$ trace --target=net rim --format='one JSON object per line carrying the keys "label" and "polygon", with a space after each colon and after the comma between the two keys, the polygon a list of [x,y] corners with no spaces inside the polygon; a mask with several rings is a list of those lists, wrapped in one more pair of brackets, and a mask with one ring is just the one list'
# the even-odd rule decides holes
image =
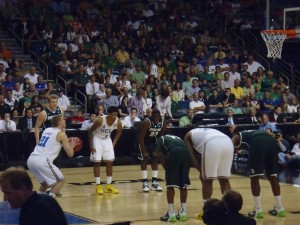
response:
{"label": "net rim", "polygon": [[269,34],[283,34],[288,35],[295,32],[294,30],[264,30],[260,31],[260,33]]}

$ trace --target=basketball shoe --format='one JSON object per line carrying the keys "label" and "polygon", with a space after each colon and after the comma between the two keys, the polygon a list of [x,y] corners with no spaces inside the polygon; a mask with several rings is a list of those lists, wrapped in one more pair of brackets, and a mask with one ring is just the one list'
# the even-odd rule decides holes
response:
{"label": "basketball shoe", "polygon": [[187,221],[187,217],[186,213],[181,211],[182,210],[179,210],[177,216],[176,215],[177,220],[182,221]]}
{"label": "basketball shoe", "polygon": [[103,195],[104,194],[103,189],[101,185],[102,184],[98,184],[97,186],[96,184],[96,194],[99,195]]}
{"label": "basketball shoe", "polygon": [[144,181],[143,184],[142,188],[143,192],[149,192],[150,191],[149,186],[147,181]]}
{"label": "basketball shoe", "polygon": [[107,184],[105,189],[104,192],[107,193],[119,194],[119,190],[112,186],[114,185],[111,184]]}
{"label": "basketball shoe", "polygon": [[195,214],[195,219],[199,220],[203,220],[203,215],[204,213],[202,208],[200,212],[200,213]]}
{"label": "basketball shoe", "polygon": [[277,211],[276,207],[273,207],[275,208],[267,212],[269,213],[269,214],[274,216],[281,217],[285,217],[286,215],[286,213],[284,209],[278,210]]}
{"label": "basketball shoe", "polygon": [[264,219],[264,212],[262,211],[253,211],[248,213],[248,217],[253,217],[262,219],[263,217]]}
{"label": "basketball shoe", "polygon": [[162,191],[162,189],[157,181],[158,180],[152,180],[151,190],[160,191]]}
{"label": "basketball shoe", "polygon": [[160,217],[161,222],[162,221],[169,222],[176,222],[177,220],[176,215],[175,213],[171,213],[167,212],[164,216]]}

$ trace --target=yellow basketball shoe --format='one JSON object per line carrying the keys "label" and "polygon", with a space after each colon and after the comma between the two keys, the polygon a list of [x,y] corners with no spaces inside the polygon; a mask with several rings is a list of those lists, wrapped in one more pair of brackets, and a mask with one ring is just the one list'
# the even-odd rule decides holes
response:
{"label": "yellow basketball shoe", "polygon": [[97,186],[96,184],[96,194],[99,195],[103,195],[104,194],[103,189],[101,185],[102,184],[98,184]]}
{"label": "yellow basketball shoe", "polygon": [[204,213],[202,208],[200,212],[200,213],[195,214],[195,219],[199,220],[203,220],[203,215]]}
{"label": "yellow basketball shoe", "polygon": [[111,184],[107,184],[105,189],[104,192],[107,193],[119,194],[119,190],[112,186],[114,185]]}

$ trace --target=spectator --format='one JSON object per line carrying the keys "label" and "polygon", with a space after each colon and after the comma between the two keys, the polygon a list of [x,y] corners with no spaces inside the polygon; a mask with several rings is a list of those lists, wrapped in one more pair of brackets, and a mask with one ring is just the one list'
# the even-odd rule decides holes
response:
{"label": "spectator", "polygon": [[55,94],[56,94],[56,91],[54,89],[53,82],[51,81],[47,81],[47,89],[45,91],[45,98],[47,98],[50,96],[48,95]]}
{"label": "spectator", "polygon": [[169,92],[166,90],[162,90],[160,95],[156,97],[156,106],[157,108],[160,112],[162,117],[166,117],[166,116],[172,119],[173,117],[171,111],[171,106],[172,102],[171,101],[171,97],[169,96]]}
{"label": "spectator", "polygon": [[212,113],[214,111],[211,109],[216,109],[216,111],[220,111],[218,110],[223,107],[222,100],[219,95],[217,89],[213,89],[212,92],[212,93],[208,98],[207,103],[209,107],[209,109]]}
{"label": "spectator", "polygon": [[173,88],[172,100],[176,102],[180,101],[184,101],[185,97],[184,90],[183,92],[182,86],[180,82],[176,82]]}
{"label": "spectator", "polygon": [[9,105],[11,110],[9,111],[13,111],[13,109],[17,108],[18,102],[14,97],[13,99],[12,90],[8,89],[6,91],[6,96],[4,102],[8,105]]}
{"label": "spectator", "polygon": [[128,81],[128,76],[126,72],[122,74],[121,77],[120,82],[119,80],[121,88],[126,87],[129,89],[127,90],[131,89],[131,85],[129,79]]}
{"label": "spectator", "polygon": [[125,47],[123,44],[120,48],[114,55],[116,59],[119,64],[120,65],[124,65],[127,60],[129,59],[129,55],[127,51],[126,52]]}
{"label": "spectator", "polygon": [[98,105],[97,108],[97,118],[101,117],[102,116],[106,115],[105,110],[103,105]]}
{"label": "spectator", "polygon": [[273,73],[272,71],[268,71],[266,75],[263,79],[261,83],[261,91],[264,92],[269,91],[269,92],[274,88],[275,88],[277,81],[277,80],[273,78]]}
{"label": "spectator", "polygon": [[277,130],[273,132],[274,136],[274,137],[277,141],[279,148],[280,152],[284,152],[285,153],[289,152],[290,148],[290,145],[288,141],[283,138],[282,130],[278,129]]}
{"label": "spectator", "polygon": [[260,125],[258,130],[260,131],[264,131],[268,128],[272,130],[272,132],[276,131],[276,126],[275,124],[270,122],[269,119],[269,115],[265,113],[264,112],[261,116],[261,120],[262,124]]}
{"label": "spectator", "polygon": [[7,74],[4,70],[4,66],[3,63],[0,63],[0,83],[4,82],[5,80],[5,78]]}
{"label": "spectator", "polygon": [[292,150],[290,151],[292,152],[286,152],[288,153],[282,152],[278,153],[278,160],[279,164],[286,166],[299,166],[300,164],[300,136],[298,133],[297,138],[297,143],[294,145]]}
{"label": "spectator", "polygon": [[198,78],[203,81],[205,79],[206,79],[208,83],[212,83],[214,78],[213,79],[213,75],[210,73],[209,72],[209,68],[208,66],[204,66],[204,71],[201,73],[200,74]]}
{"label": "spectator", "polygon": [[238,100],[242,100],[244,96],[244,94],[243,90],[240,86],[240,81],[241,80],[237,79],[234,81],[234,85],[235,86],[231,87],[231,93],[233,93],[234,94],[236,99]]}
{"label": "spectator", "polygon": [[128,112],[130,112],[132,107],[135,107],[137,110],[137,114],[140,119],[142,119],[144,118],[143,109],[143,102],[142,98],[144,94],[145,91],[142,89],[138,89],[136,94],[137,95],[131,98],[130,99],[128,103]]}
{"label": "spectator", "polygon": [[238,124],[238,121],[234,116],[233,110],[230,108],[229,107],[226,111],[226,115],[224,119],[224,124],[230,126],[230,125],[234,125]]}
{"label": "spectator", "polygon": [[138,88],[142,88],[144,86],[145,82],[145,75],[144,71],[141,70],[141,66],[140,65],[136,65],[136,67],[135,71],[132,72],[131,76],[131,80],[136,82]]}
{"label": "spectator", "polygon": [[11,132],[16,131],[16,124],[12,119],[11,121],[11,117],[10,113],[5,113],[4,116],[4,120],[0,120],[0,131],[5,132]]}
{"label": "spectator", "polygon": [[68,123],[73,126],[78,127],[76,126],[80,125],[80,127],[85,120],[85,117],[83,115],[83,110],[79,109],[78,109],[75,116],[70,116],[72,117],[67,118]]}
{"label": "spectator", "polygon": [[296,98],[294,94],[291,93],[289,86],[286,86],[285,90],[287,97],[286,102],[287,104],[291,104],[291,100],[294,98]]}
{"label": "spectator", "polygon": [[21,84],[18,82],[16,82],[15,85],[15,87],[13,91],[12,90],[12,95],[14,99],[16,99],[19,103],[20,98],[24,97],[23,96],[23,91],[21,87]]}
{"label": "spectator", "polygon": [[14,90],[15,86],[15,81],[14,83],[13,78],[11,74],[7,74],[5,78],[5,81],[1,83],[2,88],[5,88],[2,90],[9,90],[7,89]]}
{"label": "spectator", "polygon": [[100,84],[99,86],[99,90],[95,93],[95,97],[97,101],[98,106],[99,104],[103,104],[103,101],[106,97],[106,90],[104,84]]}
{"label": "spectator", "polygon": [[86,96],[87,94],[88,104],[88,108],[91,113],[93,110],[93,102],[96,97],[96,93],[99,92],[100,92],[99,85],[100,84],[96,82],[96,78],[95,75],[91,75],[90,77],[90,81],[86,84],[85,88]]}
{"label": "spectator", "polygon": [[10,105],[9,105],[5,103],[5,99],[3,95],[0,93],[0,115],[3,119],[5,113],[9,113],[11,112],[11,108]]}
{"label": "spectator", "polygon": [[97,118],[96,114],[92,113],[91,112],[90,118],[84,121],[82,124],[80,129],[83,130],[89,130],[96,120]]}
{"label": "spectator", "polygon": [[205,102],[203,102],[199,100],[199,93],[197,92],[196,91],[193,95],[193,99],[189,104],[189,109],[192,109],[195,115],[196,114],[204,114],[206,107],[204,103]]}
{"label": "spectator", "polygon": [[106,90],[106,96],[103,100],[103,104],[106,112],[107,110],[110,106],[114,106],[117,107],[119,106],[119,102],[117,96],[113,95],[112,94],[112,89],[108,88]]}
{"label": "spectator", "polygon": [[264,71],[264,67],[261,64],[256,61],[254,61],[253,55],[249,54],[247,57],[247,61],[242,65],[246,65],[248,68],[247,67],[247,72],[250,73],[251,76],[254,72],[256,72],[259,67],[263,67],[262,68]]}
{"label": "spectator", "polygon": [[268,112],[266,113],[270,112],[275,109],[274,101],[271,100],[270,96],[270,92],[266,92],[264,93],[264,97],[260,102],[260,110],[263,112]]}
{"label": "spectator", "polygon": [[203,215],[202,217],[204,224],[209,225],[225,225],[227,221],[226,208],[224,202],[220,200],[213,198],[209,198],[205,203],[203,207]]}
{"label": "spectator", "polygon": [[231,93],[231,89],[230,88],[226,88],[225,91],[224,95],[223,93],[222,95],[222,99],[223,107],[228,107],[232,106],[232,105],[235,100],[235,95]]}
{"label": "spectator", "polygon": [[65,111],[69,111],[71,107],[69,99],[65,94],[64,96],[64,93],[62,89],[58,88],[57,90],[58,102],[58,106],[64,110]]}
{"label": "spectator", "polygon": [[190,127],[188,126],[192,125],[192,123],[194,115],[194,111],[193,109],[189,109],[187,112],[186,116],[181,117],[179,120],[179,127]]}
{"label": "spectator", "polygon": [[85,89],[86,85],[89,81],[89,75],[86,73],[85,68],[85,67],[82,63],[79,67],[79,71],[78,72],[74,77],[73,83],[75,88],[77,88],[83,92],[85,92]]}
{"label": "spectator", "polygon": [[269,121],[275,123],[285,123],[286,121],[284,114],[283,115],[281,107],[277,106],[276,106],[273,111],[269,113]]}
{"label": "spectator", "polygon": [[189,88],[190,87],[191,87],[193,83],[192,84],[191,76],[188,72],[186,75],[185,81],[182,83],[182,88],[186,96],[188,95],[188,92],[187,92]]}
{"label": "spectator", "polygon": [[31,103],[29,107],[27,108],[31,108],[29,109],[34,110],[34,108],[38,106],[42,108],[43,110],[43,105],[39,103],[39,97],[37,95],[33,95],[35,96],[32,96],[31,101]]}
{"label": "spectator", "polygon": [[194,97],[193,96],[194,93],[199,93],[200,90],[198,81],[197,79],[193,79],[192,84],[192,86],[188,87],[187,91],[186,92],[187,97],[189,100],[193,100]]}
{"label": "spectator", "polygon": [[286,112],[289,113],[295,113],[297,112],[297,108],[300,106],[296,97],[292,97],[290,102],[291,103],[287,104],[287,108]]}
{"label": "spectator", "polygon": [[226,225],[238,225],[236,224],[243,225],[256,225],[256,221],[252,218],[247,217],[239,213],[239,212],[242,208],[243,203],[243,199],[241,194],[233,190],[227,190],[224,194],[222,198],[222,200],[224,203],[226,208],[227,214],[227,220]]}
{"label": "spectator", "polygon": [[59,205],[57,201],[48,195],[42,194],[37,194],[33,189],[33,185],[29,175],[25,170],[18,168],[13,168],[13,167],[6,170],[1,174],[0,181],[1,190],[3,191],[4,195],[4,199],[8,201],[13,209],[17,208],[21,208],[19,216],[19,224],[29,224],[34,225],[41,224],[45,224],[45,221],[50,224],[63,225],[68,225],[67,221],[63,211]]}
{"label": "spectator", "polygon": [[36,69],[35,67],[31,67],[29,70],[29,72],[23,77],[26,78],[28,77],[30,81],[31,82],[35,84],[39,83],[38,82],[38,77],[40,76],[36,73]]}
{"label": "spectator", "polygon": [[243,114],[243,112],[241,108],[239,106],[238,100],[235,99],[232,104],[230,108],[233,112],[233,114]]}
{"label": "spectator", "polygon": [[225,90],[226,88],[230,88],[234,85],[230,81],[230,79],[229,81],[230,76],[229,72],[225,72],[224,74],[224,78],[225,79],[221,80],[221,84],[222,90]]}
{"label": "spectator", "polygon": [[43,76],[41,75],[39,75],[37,79],[37,83],[35,85],[35,90],[39,92],[46,90],[47,86],[47,85],[43,80]]}
{"label": "spectator", "polygon": [[123,128],[129,128],[133,127],[135,122],[137,122],[141,121],[140,118],[137,117],[137,109],[133,107],[131,109],[130,115],[126,116],[125,117],[123,121],[122,120]]}
{"label": "spectator", "polygon": [[261,119],[258,115],[257,117],[257,113],[256,108],[252,107],[251,107],[248,114],[247,115],[245,123],[248,124],[257,124],[261,122]]}
{"label": "spectator", "polygon": [[297,107],[297,112],[293,114],[292,115],[292,119],[293,123],[295,123],[300,124],[300,106]]}
{"label": "spectator", "polygon": [[250,78],[247,78],[246,81],[245,86],[243,88],[244,97],[249,97],[250,93],[250,92],[254,92],[254,89],[255,91],[253,84],[252,86],[252,82]]}
{"label": "spectator", "polygon": [[143,103],[143,111],[144,115],[146,115],[146,111],[148,108],[152,108],[153,103],[151,98],[149,96],[147,91],[144,91],[144,93],[142,97]]}
{"label": "spectator", "polygon": [[128,108],[128,106],[129,98],[125,96],[126,97],[122,98],[121,103],[118,108],[118,115],[121,120],[122,120],[127,116],[129,115]]}
{"label": "spectator", "polygon": [[19,119],[19,121],[17,125],[17,129],[21,131],[22,132],[26,131],[33,132],[35,128],[35,125],[37,117],[34,117],[33,114],[33,110],[31,108],[27,108],[26,110],[25,108],[25,116]]}

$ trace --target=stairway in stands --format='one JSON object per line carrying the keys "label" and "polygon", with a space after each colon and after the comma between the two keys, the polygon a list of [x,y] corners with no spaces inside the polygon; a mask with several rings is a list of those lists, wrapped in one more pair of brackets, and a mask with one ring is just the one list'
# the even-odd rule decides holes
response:
{"label": "stairway in stands", "polygon": [[[0,43],[4,43],[8,50],[12,53],[13,57],[17,59],[17,60],[21,60],[24,62],[24,66],[29,70],[30,67],[36,67],[36,73],[40,75],[44,75],[45,79],[46,78],[45,73],[41,70],[38,67],[38,65],[36,61],[30,57],[30,55],[24,53],[22,49],[16,42],[13,38],[9,37],[6,31],[0,30]],[[69,97],[70,102],[71,104],[71,108],[69,112],[68,111],[67,116],[70,116],[74,114],[74,113],[79,107],[75,105],[75,102],[73,98],[71,97]],[[54,88],[56,89],[56,83],[53,79]],[[47,82],[47,80],[44,81]]]}

